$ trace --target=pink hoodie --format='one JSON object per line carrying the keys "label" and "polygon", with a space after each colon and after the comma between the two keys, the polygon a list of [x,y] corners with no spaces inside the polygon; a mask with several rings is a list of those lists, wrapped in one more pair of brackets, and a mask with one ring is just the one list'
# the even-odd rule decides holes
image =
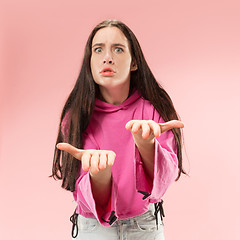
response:
{"label": "pink hoodie", "polygon": [[[140,155],[132,137],[131,132],[125,129],[126,123],[131,120],[153,120],[160,123],[164,121],[148,100],[142,98],[136,90],[132,95],[119,106],[113,105],[96,99],[94,111],[90,122],[84,134],[83,149],[94,149],[111,150],[116,153],[116,158],[112,170],[112,190],[108,208],[107,210],[96,208],[96,206],[91,189],[90,177],[89,173],[79,169],[80,175],[76,182],[74,194],[74,198],[77,203],[77,213],[90,218],[96,218],[104,226],[110,226],[114,221],[128,218],[140,215],[147,211],[149,203],[159,202],[169,186],[177,178],[178,172],[178,161],[176,153],[177,151],[174,136],[172,132],[168,131],[160,135],[155,142],[154,179],[151,183],[146,177]],[[66,133],[66,118],[62,124],[62,131]]]}

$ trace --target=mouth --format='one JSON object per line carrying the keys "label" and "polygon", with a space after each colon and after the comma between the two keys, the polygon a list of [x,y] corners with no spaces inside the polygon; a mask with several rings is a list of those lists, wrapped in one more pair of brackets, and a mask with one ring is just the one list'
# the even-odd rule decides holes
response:
{"label": "mouth", "polygon": [[105,69],[101,70],[100,74],[104,76],[112,76],[115,72],[113,69],[109,68],[103,68]]}

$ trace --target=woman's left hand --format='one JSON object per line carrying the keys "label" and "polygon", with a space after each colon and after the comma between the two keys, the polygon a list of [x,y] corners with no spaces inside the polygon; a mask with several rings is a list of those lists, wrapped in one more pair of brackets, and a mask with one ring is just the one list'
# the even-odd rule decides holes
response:
{"label": "woman's left hand", "polygon": [[144,140],[148,140],[150,141],[154,139],[155,137],[159,137],[161,133],[163,133],[173,128],[183,128],[184,126],[183,122],[182,122],[178,120],[172,120],[165,123],[156,123],[155,121],[151,120],[131,120],[125,126],[127,130],[130,130],[134,137],[140,138]]}

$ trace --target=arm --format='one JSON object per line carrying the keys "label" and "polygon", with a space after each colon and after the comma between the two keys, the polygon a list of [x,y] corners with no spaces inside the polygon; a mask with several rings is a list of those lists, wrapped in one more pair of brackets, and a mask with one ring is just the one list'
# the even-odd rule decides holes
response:
{"label": "arm", "polygon": [[184,127],[183,123],[179,121],[175,120],[164,123],[157,123],[152,120],[131,120],[133,121],[129,121],[126,125],[126,129],[130,130],[133,136],[134,142],[137,147],[141,157],[144,167],[146,173],[151,180],[153,180],[154,176],[154,169],[155,161],[154,163],[155,155],[155,150],[156,152],[155,146],[156,137],[158,137],[163,133],[173,128],[180,128]]}
{"label": "arm", "polygon": [[97,174],[93,175],[90,174],[91,178],[91,185],[93,196],[97,205],[104,209],[107,205],[111,195],[111,189],[112,181],[111,177],[112,175],[110,166],[109,168],[102,171]]}
{"label": "arm", "polygon": [[110,197],[111,193],[111,178],[112,176],[111,167],[113,164],[116,156],[113,151],[97,150],[86,150],[78,149],[67,143],[59,143],[57,146],[58,149],[65,151],[72,155],[74,157],[82,162],[82,169],[85,171],[89,171],[91,184],[92,193],[97,206],[104,208],[106,207]]}
{"label": "arm", "polygon": [[[93,138],[89,137],[87,133],[84,137],[83,149],[78,149],[66,143],[60,143],[56,146],[61,150],[66,151],[72,155],[77,159],[81,161],[81,167],[79,170],[79,175],[76,181],[75,186],[75,190],[73,194],[75,200],[78,204],[78,209],[79,213],[83,213],[85,216],[94,217],[104,226],[109,226],[109,223],[103,220],[109,218],[111,214],[109,206],[109,203],[111,203],[110,199],[114,198],[114,191],[112,191],[112,170],[111,166],[113,165],[116,155],[113,151],[93,150],[94,149],[99,149],[98,145]],[[61,130],[65,140],[68,135],[69,123],[69,110],[65,116],[63,120],[61,126]]]}

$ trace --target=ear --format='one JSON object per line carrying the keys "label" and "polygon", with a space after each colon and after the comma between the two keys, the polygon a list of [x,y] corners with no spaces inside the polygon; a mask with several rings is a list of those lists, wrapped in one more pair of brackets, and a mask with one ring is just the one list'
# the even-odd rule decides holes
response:
{"label": "ear", "polygon": [[131,71],[135,71],[139,68],[138,67],[136,63],[135,58],[133,61],[132,59],[130,71],[131,69]]}

